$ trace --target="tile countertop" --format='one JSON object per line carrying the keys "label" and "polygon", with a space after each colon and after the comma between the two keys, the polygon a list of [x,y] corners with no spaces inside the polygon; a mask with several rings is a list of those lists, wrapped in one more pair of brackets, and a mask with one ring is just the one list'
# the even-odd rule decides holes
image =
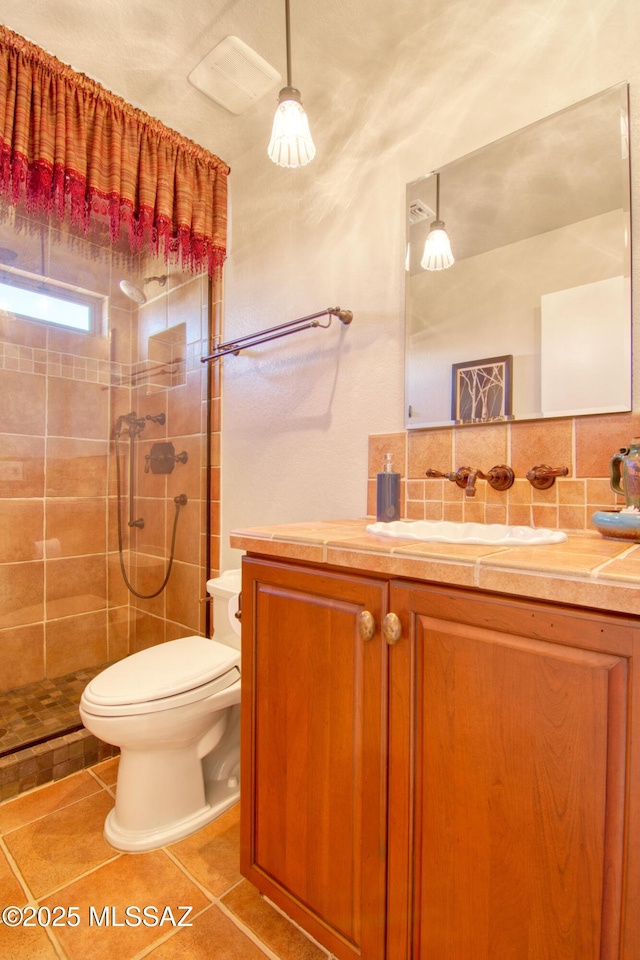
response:
{"label": "tile countertop", "polygon": [[567,531],[568,541],[559,544],[509,547],[500,546],[428,543],[370,535],[365,528],[373,519],[364,519],[296,523],[234,530],[231,534],[231,546],[251,554],[334,566],[397,577],[470,587],[501,593],[623,613],[640,615],[640,544],[604,538],[595,531]]}

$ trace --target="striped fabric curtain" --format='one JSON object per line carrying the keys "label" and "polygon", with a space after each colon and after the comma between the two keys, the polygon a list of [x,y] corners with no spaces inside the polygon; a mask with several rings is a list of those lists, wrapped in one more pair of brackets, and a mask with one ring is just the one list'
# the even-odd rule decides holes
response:
{"label": "striped fabric curtain", "polygon": [[207,271],[210,277],[219,273],[226,255],[227,178],[230,168],[217,157],[126,102],[0,24],[0,194],[12,205],[24,203],[28,211],[70,220],[88,232],[94,222],[108,223],[111,242],[116,243],[125,231],[132,251],[137,253],[147,244],[153,253],[194,272]]}

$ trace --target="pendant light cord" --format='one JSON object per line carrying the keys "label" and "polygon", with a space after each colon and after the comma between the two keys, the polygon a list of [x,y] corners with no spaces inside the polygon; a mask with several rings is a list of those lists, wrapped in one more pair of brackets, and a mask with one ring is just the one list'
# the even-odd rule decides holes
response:
{"label": "pendant light cord", "polygon": [[286,48],[287,70],[287,86],[292,87],[291,68],[291,46],[290,23],[290,15],[289,0],[285,0],[285,10],[286,32]]}

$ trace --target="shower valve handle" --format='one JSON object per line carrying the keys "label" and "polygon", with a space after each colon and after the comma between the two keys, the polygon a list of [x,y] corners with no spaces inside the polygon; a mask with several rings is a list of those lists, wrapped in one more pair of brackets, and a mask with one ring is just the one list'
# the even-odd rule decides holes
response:
{"label": "shower valve handle", "polygon": [[150,454],[146,455],[144,472],[148,474],[150,470],[155,474],[168,474],[172,473],[176,462],[186,464],[188,460],[188,451],[183,451],[177,455],[172,442],[159,442],[153,444]]}

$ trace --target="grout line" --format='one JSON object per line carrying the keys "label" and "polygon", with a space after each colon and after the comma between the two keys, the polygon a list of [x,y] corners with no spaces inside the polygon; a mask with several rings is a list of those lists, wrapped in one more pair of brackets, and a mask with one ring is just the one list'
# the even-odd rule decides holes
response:
{"label": "grout line", "polygon": [[[106,784],[99,780],[97,776],[93,776],[100,788],[112,798],[115,804],[116,794],[115,792],[117,784],[110,785]],[[84,768],[88,772],[89,768]],[[91,794],[88,796],[92,796],[95,794]]]}
{"label": "grout line", "polygon": [[45,927],[45,932],[47,935],[53,948],[58,956],[59,960],[69,960],[68,954],[65,951],[50,926]]}
{"label": "grout line", "polygon": [[162,847],[161,849],[167,856],[180,870],[212,903],[216,903],[218,898],[195,877],[191,873],[181,861],[170,851],[168,847]]}
{"label": "grout line", "polygon": [[[3,852],[16,880],[23,889],[27,900],[27,904],[34,906],[38,905],[39,901],[33,894],[28,885],[18,865],[1,835],[0,837],[0,848]],[[68,957],[52,930],[47,926],[45,931],[59,959],[60,960],[68,960]]]}
{"label": "grout line", "polygon": [[[83,769],[92,776],[101,787],[105,789],[113,796],[112,790],[117,784],[108,784],[103,780],[101,778],[99,773],[94,772],[94,766],[83,768]],[[100,761],[101,763],[105,763],[110,761]],[[116,759],[115,757],[109,759]]]}
{"label": "grout line", "polygon": [[[225,916],[233,922],[235,926],[266,954],[271,960],[281,960],[280,956],[264,943],[254,931],[226,906],[222,899],[244,882],[244,878],[241,877],[224,890],[220,895],[215,895],[198,881],[185,866],[167,847],[162,848],[169,858],[179,867],[186,877],[198,887],[211,901],[211,906],[217,906]],[[325,949],[285,913],[265,898],[266,902],[272,907],[295,928],[299,930],[305,938],[309,940],[326,953]],[[140,960],[137,956],[132,960]]]}
{"label": "grout line", "polygon": [[225,897],[238,888],[245,881],[244,877],[240,876],[238,880],[235,882],[222,893],[218,899]]}
{"label": "grout line", "polygon": [[[77,799],[60,805],[49,811],[26,821],[15,827],[0,833],[0,837],[10,835],[27,826],[29,826],[58,812],[97,795],[101,790],[97,790]],[[45,788],[50,787],[61,781],[50,781],[35,788],[31,791],[26,791],[4,802],[9,803],[14,800],[29,796]],[[76,776],[84,772],[87,768],[68,775],[69,777]],[[66,780],[68,778],[61,778]]]}
{"label": "grout line", "polygon": [[281,960],[281,957],[277,954],[259,938],[257,934],[229,909],[222,901],[218,901],[217,905],[220,910],[236,927],[243,934],[271,960]]}
{"label": "grout line", "polygon": [[[153,941],[153,942],[131,957],[131,960],[142,960],[152,954],[155,950],[163,945],[179,933],[179,929],[175,928],[170,930],[163,936]],[[194,921],[212,908],[215,904],[209,903],[190,919]],[[192,922],[191,927],[196,925]]]}
{"label": "grout line", "polygon": [[59,886],[51,889],[42,894],[38,899],[40,902],[51,897],[60,892],[66,889],[79,881],[88,877],[106,865],[111,863],[122,857],[123,854],[114,850],[114,855],[104,860],[85,871],[75,876],[71,879]]}
{"label": "grout line", "polygon": [[[281,960],[278,954],[274,952],[258,937],[256,933],[227,908],[221,899],[243,882],[243,877],[233,883],[218,896],[205,887],[167,847],[160,848],[167,856],[181,871],[208,899],[209,903],[193,916],[194,921],[212,908],[217,908],[233,923],[235,927],[261,950],[271,960]],[[172,930],[163,939],[155,941],[150,946],[134,956],[131,960],[142,960],[151,953],[157,947],[170,939],[177,934],[178,930]]]}
{"label": "grout line", "polygon": [[[0,848],[5,854],[12,869],[28,896],[29,901],[35,904],[40,903],[44,900],[69,887],[78,881],[92,874],[102,867],[122,857],[122,853],[114,849],[113,855],[74,877],[62,885],[50,889],[37,897],[31,892],[5,842],[4,837],[14,833],[26,826],[29,826],[61,811],[78,804],[85,800],[98,795],[99,791],[97,791],[70,803],[64,804],[49,812],[7,832],[4,836],[0,834]],[[42,786],[50,786],[49,783]]]}
{"label": "grout line", "polygon": [[86,772],[90,774],[95,781],[103,788],[108,785],[100,779],[99,774],[93,773],[93,767],[88,767],[90,768],[85,768]]}
{"label": "grout line", "polygon": [[331,954],[329,950],[320,944],[317,940],[290,917],[276,904],[265,895],[261,895],[268,904],[278,913],[302,933],[305,938],[309,940],[331,959]]}
{"label": "grout line", "polygon": [[[600,565],[592,569],[591,574],[592,578],[598,578],[602,570],[606,569],[611,564],[627,557],[636,549],[637,544],[631,543],[627,549],[620,554],[618,554],[614,557],[605,559]],[[632,584],[627,583],[626,586],[632,586]]]}
{"label": "grout line", "polygon": [[3,837],[0,835],[0,849],[4,854],[16,878],[23,889],[29,903],[36,904],[37,900],[32,893],[15,860],[5,842]]}

